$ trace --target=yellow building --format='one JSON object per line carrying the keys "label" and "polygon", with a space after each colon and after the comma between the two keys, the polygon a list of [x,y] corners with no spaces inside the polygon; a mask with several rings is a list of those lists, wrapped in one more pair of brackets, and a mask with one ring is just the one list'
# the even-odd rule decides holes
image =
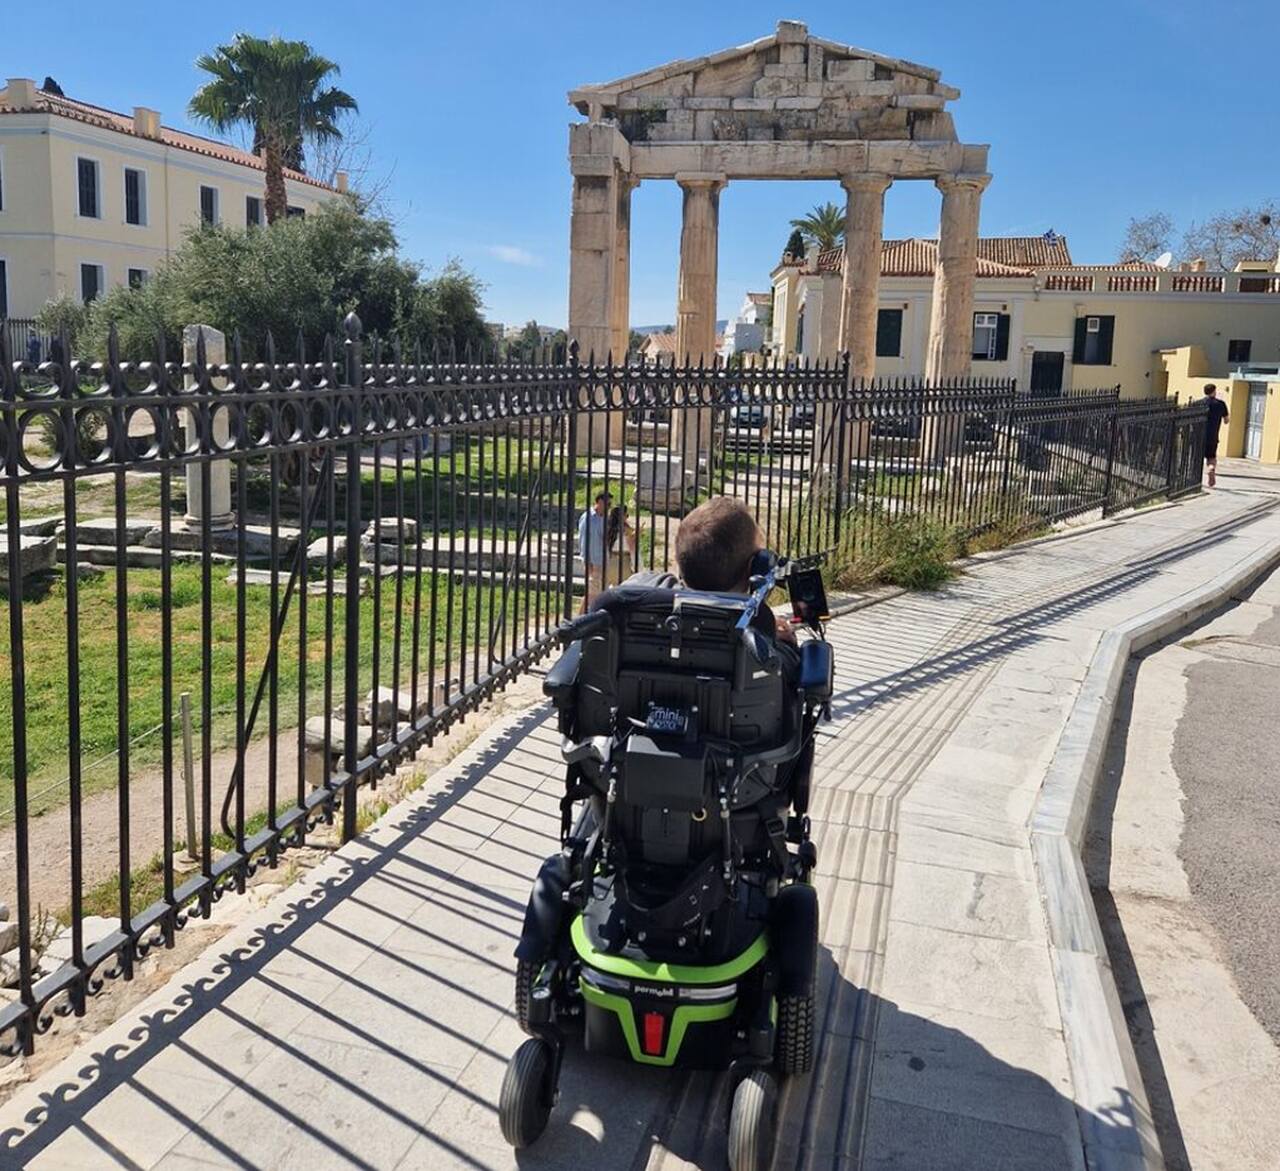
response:
{"label": "yellow building", "polygon": [[[140,106],[127,116],[40,89],[29,79],[10,79],[0,94],[0,317],[33,317],[47,300],[65,294],[89,301],[111,287],[143,281],[181,242],[185,231],[202,220],[245,226],[264,222],[264,164],[259,157],[217,141],[163,127],[158,112]],[[334,188],[297,172],[286,171],[289,214],[306,214],[346,187],[342,175]]]}
{"label": "yellow building", "polygon": [[1223,455],[1250,458],[1266,463],[1280,463],[1280,362],[1260,363],[1249,362],[1234,364],[1224,373],[1216,373],[1202,346],[1192,345],[1163,351],[1159,355],[1161,370],[1158,375],[1158,389],[1184,404],[1203,398],[1206,385],[1214,384],[1217,396],[1228,406],[1229,416],[1219,449]]}
{"label": "yellow building", "polygon": [[[1119,386],[1126,398],[1165,394],[1163,352],[1182,346],[1199,346],[1211,371],[1226,372],[1244,363],[1280,363],[1280,274],[1273,263],[1251,262],[1232,272],[1165,269],[1152,264],[1074,265],[1064,237],[984,238],[979,241],[974,313],[972,376],[1016,380],[1024,388],[1044,391]],[[937,241],[911,239],[884,241],[876,369],[877,376],[921,376],[925,367]],[[778,356],[838,357],[842,251],[838,249],[797,260],[786,259],[774,270],[775,312],[772,346]]]}

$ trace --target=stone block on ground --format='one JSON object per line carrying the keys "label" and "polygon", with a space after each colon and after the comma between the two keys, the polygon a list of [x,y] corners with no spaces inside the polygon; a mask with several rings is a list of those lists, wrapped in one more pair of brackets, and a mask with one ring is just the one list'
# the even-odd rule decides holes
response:
{"label": "stone block on ground", "polygon": [[425,714],[429,709],[429,695],[424,687],[419,693],[416,708],[411,690],[399,690],[386,686],[380,686],[375,694],[372,690],[367,694],[361,708],[362,721],[367,724],[376,724],[381,728],[386,728],[399,721],[411,721]]}
{"label": "stone block on ground", "polygon": [[686,477],[682,456],[658,455],[650,458],[642,458],[639,462],[636,474],[636,500],[639,506],[657,511],[670,511],[680,508],[685,501]]}
{"label": "stone block on ground", "polygon": [[[56,567],[58,555],[58,540],[56,536],[32,536],[19,536],[19,569],[21,581],[37,574],[51,571]],[[9,579],[9,542],[8,535],[0,536],[0,582],[7,583]]]}
{"label": "stone block on ground", "polygon": [[138,545],[144,543],[147,534],[157,527],[154,521],[147,520],[127,519],[118,533],[115,521],[108,518],[90,520],[80,520],[75,527],[75,539],[79,545],[114,546],[121,542],[118,537],[123,536],[123,545]]}
{"label": "stone block on ground", "polygon": [[[51,941],[41,957],[41,966],[48,972],[70,961],[72,954],[72,933],[69,927],[61,930]],[[119,929],[120,919],[96,916],[86,916],[82,921],[82,945],[86,949],[96,944]]]}
{"label": "stone block on ground", "polygon": [[[306,746],[309,751],[320,754],[324,752],[327,731],[330,750],[336,755],[342,754],[345,750],[346,722],[339,716],[329,718],[322,715],[308,718],[304,726]],[[373,730],[368,721],[364,721],[357,726],[357,756],[363,757],[370,752],[373,740]]]}
{"label": "stone block on ground", "polygon": [[418,527],[416,519],[393,517],[382,517],[378,522],[370,521],[363,533],[364,540],[372,541],[380,530],[382,542],[409,543],[416,541],[418,533]]}
{"label": "stone block on ground", "polygon": [[[329,557],[329,536],[323,536],[311,542],[307,548],[307,557],[310,564],[326,564]],[[341,563],[345,561],[347,549],[347,536],[335,534],[333,538],[333,550],[332,555],[334,563]]]}

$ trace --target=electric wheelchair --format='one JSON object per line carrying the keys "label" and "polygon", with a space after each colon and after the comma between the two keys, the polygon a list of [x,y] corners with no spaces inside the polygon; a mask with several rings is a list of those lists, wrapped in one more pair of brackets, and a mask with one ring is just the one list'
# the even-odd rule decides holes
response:
{"label": "electric wheelchair", "polygon": [[[727,1130],[732,1171],[757,1171],[772,1159],[778,1075],[804,1074],[812,1066],[818,907],[810,876],[817,860],[807,817],[816,724],[829,710],[834,659],[821,631],[827,604],[816,564],[785,562],[761,553],[746,596],[627,584],[602,593],[588,613],[561,628],[567,650],[545,678],[544,689],[556,709],[567,773],[561,808],[562,851],[544,862],[535,882],[517,949],[516,1012],[529,1037],[510,1060],[501,1090],[499,1120],[505,1139],[518,1149],[535,1141],[550,1120],[568,1035],[580,1033],[584,1052],[659,1067],[729,1069],[737,1081]],[[797,622],[810,632],[798,647],[778,643],[768,597],[780,584],[788,585]]]}

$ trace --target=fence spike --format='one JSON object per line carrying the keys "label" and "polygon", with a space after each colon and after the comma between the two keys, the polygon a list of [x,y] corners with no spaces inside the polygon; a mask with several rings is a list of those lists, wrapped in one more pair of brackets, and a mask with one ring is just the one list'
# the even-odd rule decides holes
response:
{"label": "fence spike", "polygon": [[351,311],[345,317],[343,323],[344,331],[348,340],[353,341],[358,340],[363,328],[361,320],[355,311]]}
{"label": "fence spike", "polygon": [[118,328],[116,322],[112,321],[109,327],[107,341],[107,356],[109,365],[115,368],[119,363],[119,341]]}
{"label": "fence spike", "polygon": [[323,350],[325,363],[331,368],[335,361],[335,344],[333,336],[330,332],[326,332],[323,342]]}
{"label": "fence spike", "polygon": [[264,353],[267,365],[273,368],[277,363],[276,350],[273,333],[269,328],[266,333],[264,348]]}
{"label": "fence spike", "polygon": [[305,339],[302,329],[299,328],[296,341],[296,346],[297,360],[299,367],[305,367],[306,362]]}
{"label": "fence spike", "polygon": [[198,368],[202,370],[206,365],[207,360],[206,351],[205,332],[203,327],[197,328],[196,355],[196,363]]}
{"label": "fence spike", "polygon": [[239,328],[237,327],[233,332],[232,336],[231,353],[231,359],[233,364],[238,367],[242,362],[242,342]]}

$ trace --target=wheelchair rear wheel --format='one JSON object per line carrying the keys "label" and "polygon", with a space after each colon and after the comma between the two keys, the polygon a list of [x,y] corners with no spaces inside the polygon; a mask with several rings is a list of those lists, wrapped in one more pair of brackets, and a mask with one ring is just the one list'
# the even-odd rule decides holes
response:
{"label": "wheelchair rear wheel", "polygon": [[813,1056],[814,1006],[813,996],[784,996],[778,997],[778,1013],[776,1031],[775,1061],[779,1073],[784,1076],[801,1075],[811,1071]]}
{"label": "wheelchair rear wheel", "polygon": [[520,1046],[509,1062],[500,1091],[499,1122],[504,1139],[515,1149],[527,1147],[538,1139],[547,1126],[552,1108],[554,1090],[551,1085],[554,1056],[551,1045],[542,1039],[530,1038]]}
{"label": "wheelchair rear wheel", "polygon": [[530,961],[518,959],[515,980],[515,1005],[517,1020],[522,1031],[530,1034],[529,1021],[529,1009],[532,986],[539,972],[539,966]]}

